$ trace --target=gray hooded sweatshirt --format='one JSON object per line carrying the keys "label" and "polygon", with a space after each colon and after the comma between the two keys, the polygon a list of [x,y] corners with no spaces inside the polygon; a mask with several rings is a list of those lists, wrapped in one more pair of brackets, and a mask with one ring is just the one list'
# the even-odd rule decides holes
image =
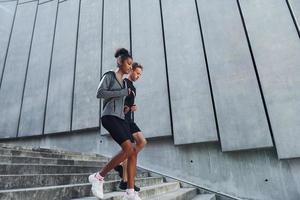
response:
{"label": "gray hooded sweatshirt", "polygon": [[101,114],[101,118],[102,117],[106,115],[110,115],[118,117],[122,119],[124,119],[125,118],[124,113],[124,105],[125,99],[129,92],[127,86],[126,81],[123,81],[123,85],[121,85],[119,81],[117,79],[116,75],[114,71],[107,71],[102,77],[97,90],[97,98],[99,98],[103,99],[103,109]]}

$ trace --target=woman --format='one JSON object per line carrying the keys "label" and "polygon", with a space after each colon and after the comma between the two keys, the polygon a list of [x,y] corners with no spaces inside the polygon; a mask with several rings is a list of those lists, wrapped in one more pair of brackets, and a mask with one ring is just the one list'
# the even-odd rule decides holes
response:
{"label": "woman", "polygon": [[[135,105],[136,89],[133,84],[133,82],[136,82],[141,76],[143,71],[143,67],[142,65],[135,62],[135,63],[132,64],[132,69],[129,74],[127,79],[126,77],[125,80],[127,84],[127,85],[131,90],[131,94],[126,97],[125,102],[124,110],[125,116],[125,121],[128,122],[130,129],[131,134],[132,134],[136,144],[137,153],[139,153],[144,147],[147,143],[147,142],[143,134],[140,129],[134,121],[134,113],[137,109],[137,106]],[[125,190],[127,187],[127,160],[126,160],[122,163],[123,164],[116,167],[115,170],[118,171],[120,176],[121,176],[122,180],[119,185],[119,189]],[[134,186],[135,191],[140,191],[140,187]]]}
{"label": "woman", "polygon": [[104,178],[107,174],[111,170],[126,159],[128,160],[128,188],[123,198],[125,200],[140,200],[139,196],[134,190],[134,179],[136,172],[137,151],[134,142],[134,140],[129,130],[128,123],[125,122],[124,107],[124,102],[127,95],[131,94],[131,89],[128,88],[126,83],[123,79],[124,75],[129,73],[132,67],[132,57],[127,49],[122,48],[115,51],[115,57],[117,60],[117,69],[114,71],[108,71],[103,76],[98,87],[97,94],[97,98],[100,98],[104,99],[103,104],[103,110],[101,116],[102,126],[108,131],[112,137],[121,147],[121,151],[117,154],[103,167],[101,171],[93,174],[89,176],[89,182],[92,183],[92,192],[97,198],[104,199],[103,190]]}

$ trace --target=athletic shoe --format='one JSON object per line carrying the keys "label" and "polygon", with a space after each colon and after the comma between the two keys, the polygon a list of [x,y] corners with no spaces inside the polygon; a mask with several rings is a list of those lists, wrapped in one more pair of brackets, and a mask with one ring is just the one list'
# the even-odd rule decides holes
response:
{"label": "athletic shoe", "polygon": [[123,166],[121,165],[119,165],[115,167],[114,170],[117,171],[121,179],[122,177],[123,179]]}
{"label": "athletic shoe", "polygon": [[141,200],[141,198],[139,197],[137,192],[135,192],[131,194],[128,194],[127,191],[123,197],[123,200]]}
{"label": "athletic shoe", "polygon": [[[119,184],[119,189],[124,190],[128,189],[127,188],[127,182],[125,182],[122,180]],[[141,191],[140,190],[140,188],[135,185],[134,186],[134,190],[137,192]]]}
{"label": "athletic shoe", "polygon": [[102,180],[102,181],[97,178],[96,177],[96,173],[92,174],[91,174],[88,179],[90,180],[88,181],[92,184],[92,188],[91,189],[94,196],[100,199],[103,199],[104,198],[103,189],[104,180]]}

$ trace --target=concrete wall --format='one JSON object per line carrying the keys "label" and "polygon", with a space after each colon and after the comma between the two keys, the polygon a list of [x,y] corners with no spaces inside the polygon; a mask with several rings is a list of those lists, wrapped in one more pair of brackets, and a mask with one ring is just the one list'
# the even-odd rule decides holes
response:
{"label": "concrete wall", "polygon": [[[67,132],[93,128],[99,128],[99,102],[94,96],[101,74],[110,69],[114,69],[116,64],[113,55],[116,48],[125,47],[132,50],[135,60],[142,63],[145,69],[143,78],[137,83],[138,95],[137,102],[141,112],[136,112],[136,119],[148,138],[174,135],[174,144],[185,144],[220,141],[222,151],[234,151],[276,147],[279,158],[294,158],[300,156],[300,147],[298,142],[300,101],[299,91],[299,55],[300,49],[299,36],[299,4],[295,1],[259,1],[229,0],[225,2],[200,0],[146,0],[142,2],[131,0],[99,0],[51,0],[49,1],[0,1],[1,16],[0,89],[0,138],[10,138]],[[101,128],[102,134],[107,134],[106,130]]]}
{"label": "concrete wall", "polygon": [[[300,153],[299,133],[300,129],[300,66],[299,20],[300,16],[300,4],[295,0],[229,0],[223,1],[211,0],[41,0],[0,0],[0,139],[34,137],[34,144],[50,147],[60,147],[71,148],[71,144],[78,144],[81,137],[86,139],[88,146],[94,141],[98,152],[109,155],[116,146],[105,137],[105,144],[100,144],[96,133],[72,135],[70,145],[66,144],[67,136],[70,132],[78,132],[101,129],[101,135],[107,135],[107,131],[99,126],[99,114],[101,104],[96,97],[96,91],[101,75],[106,71],[115,68],[114,50],[120,47],[131,49],[134,59],[145,66],[143,77],[136,83],[138,111],[135,116],[136,120],[146,137],[154,139],[140,158],[141,165],[231,194],[243,197],[262,199],[297,199],[299,188],[300,164],[298,160]],[[95,151],[90,147],[80,146],[80,151]],[[156,164],[153,160],[162,159],[164,164]],[[163,136],[169,139],[160,141]],[[57,135],[50,140],[52,134]],[[191,174],[184,175],[186,171]]]}
{"label": "concrete wall", "polygon": [[[294,158],[300,156],[299,135],[300,123],[298,115],[300,111],[299,80],[300,47],[299,38],[299,5],[294,1],[254,1],[238,0],[218,1],[196,0],[146,0],[141,2],[132,0],[51,0],[49,1],[0,1],[1,16],[0,89],[0,138],[10,138],[67,132],[95,128],[99,128],[99,117],[100,103],[95,97],[96,89],[102,73],[115,67],[114,51],[119,47],[131,49],[135,60],[142,63],[145,69],[143,78],[137,82],[138,94],[137,101],[140,112],[136,112],[136,119],[148,138],[167,136],[174,136],[174,145],[220,141],[222,151],[235,151],[251,149],[271,148],[275,145],[279,158]],[[102,134],[108,134],[105,129],[101,128]]]}

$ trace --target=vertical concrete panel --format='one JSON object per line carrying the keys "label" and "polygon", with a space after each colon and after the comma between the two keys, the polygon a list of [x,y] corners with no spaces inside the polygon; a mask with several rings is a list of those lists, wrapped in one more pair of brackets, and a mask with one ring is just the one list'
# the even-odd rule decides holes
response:
{"label": "vertical concrete panel", "polygon": [[195,143],[198,142],[217,141],[217,134],[208,78],[201,39],[200,30],[198,21],[196,8],[194,0],[181,1],[179,0],[162,0],[162,7],[166,45],[171,102],[173,122],[175,144]]}
{"label": "vertical concrete panel", "polygon": [[102,1],[96,0],[82,0],[81,3],[80,19],[78,41],[78,46],[76,70],[75,81],[74,101],[73,114],[72,130],[95,127],[99,127],[99,101],[96,97],[96,90],[100,78],[101,52],[101,40],[102,18]]}
{"label": "vertical concrete panel", "polygon": [[[102,70],[102,74],[109,70],[115,70],[116,66],[117,66],[115,57],[114,59],[114,54],[117,48],[123,47],[130,50],[130,40],[129,17],[129,4],[128,0],[104,0],[104,5],[103,28],[103,47]],[[102,134],[107,134],[107,132],[102,126],[101,131]],[[95,95],[96,93],[96,88],[95,89]]]}
{"label": "vertical concrete panel", "polygon": [[18,3],[21,4],[27,3],[33,1],[37,1],[38,3],[38,0],[18,0]]}
{"label": "vertical concrete panel", "polygon": [[1,34],[0,41],[0,90],[1,88],[1,81],[2,73],[4,66],[5,59],[7,52],[7,47],[8,49],[10,35],[13,23],[14,15],[16,7],[16,1],[11,1],[13,2],[4,2],[0,3],[0,36]]}
{"label": "vertical concrete panel", "polygon": [[27,75],[27,79],[25,87],[23,102],[20,121],[19,132],[18,136],[41,135],[43,131],[44,115],[47,91],[48,78],[49,72],[50,63],[55,24],[58,2],[57,0],[54,0],[47,3],[42,4],[38,6],[38,10],[32,45]]}
{"label": "vertical concrete panel", "polygon": [[288,8],[285,1],[274,1],[270,0],[262,1],[256,0],[250,1],[240,0],[241,6],[243,12],[258,70],[269,114],[275,141],[279,158],[291,158],[300,156],[300,145],[299,141],[300,121],[299,115],[300,111],[300,47],[299,38],[294,24]]}
{"label": "vertical concrete panel", "polygon": [[300,1],[298,0],[288,0],[289,4],[290,3],[292,11],[295,17],[296,22],[299,28],[300,28]]}
{"label": "vertical concrete panel", "polygon": [[72,100],[73,86],[74,68],[75,62],[76,42],[79,5],[79,0],[69,0],[59,3],[58,16],[54,44],[53,55],[51,68],[48,97],[45,124],[45,134],[57,132],[70,131]]}
{"label": "vertical concrete panel", "polygon": [[26,71],[29,52],[31,40],[37,5],[36,1],[18,6],[14,25],[8,52],[1,89],[0,98],[0,132],[2,138],[16,137],[17,133],[18,123],[20,112],[21,103],[23,90]]}
{"label": "vertical concrete panel", "polygon": [[198,0],[198,6],[203,32],[208,62],[215,102],[221,142],[223,151],[227,151],[267,147],[273,146],[267,120],[265,113],[257,79],[249,50],[245,33],[237,4],[235,0],[224,1],[212,0]]}
{"label": "vertical concrete panel", "polygon": [[130,41],[129,18],[129,5],[128,0],[104,0],[104,4],[103,39],[103,53],[102,70],[102,74],[108,70],[115,69],[116,67],[116,61],[114,55],[116,49],[122,47],[126,48],[130,51]]}
{"label": "vertical concrete panel", "polygon": [[[169,104],[165,61],[162,30],[160,6],[159,0],[146,0],[142,1],[138,0],[131,0],[132,44],[132,48],[134,60],[143,64],[144,68],[142,78],[136,82],[137,94],[136,102],[138,109],[135,115],[135,120],[143,131],[146,137],[151,137],[171,135],[171,124]],[[156,117],[159,112],[159,121]]]}
{"label": "vertical concrete panel", "polygon": [[42,4],[46,2],[53,1],[51,0],[38,0],[40,5],[41,4]]}

